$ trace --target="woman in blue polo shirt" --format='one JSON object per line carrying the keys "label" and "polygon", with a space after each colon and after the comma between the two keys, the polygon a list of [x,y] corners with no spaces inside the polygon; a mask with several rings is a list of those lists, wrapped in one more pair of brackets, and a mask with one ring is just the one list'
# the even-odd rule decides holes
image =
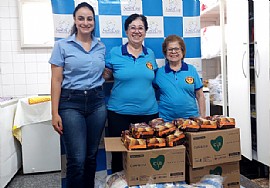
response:
{"label": "woman in blue polo shirt", "polygon": [[176,118],[203,117],[205,116],[205,99],[203,91],[203,85],[199,76],[194,66],[186,63],[183,60],[185,56],[186,52],[186,48],[183,40],[179,36],[173,35],[169,35],[164,41],[162,45],[162,49],[166,59],[166,65],[158,69],[156,73],[155,84],[158,88],[160,93],[159,112],[159,116],[166,121],[171,121]]}
{"label": "woman in blue polo shirt", "polygon": [[[144,39],[148,28],[147,20],[145,16],[137,14],[131,14],[125,21],[125,30],[128,40],[126,44],[112,48],[106,60],[107,73],[113,73],[114,82],[110,97],[108,101],[108,126],[109,136],[114,137],[120,137],[123,130],[128,130],[131,123],[138,123],[145,122],[147,123],[151,120],[158,117],[158,107],[152,82],[155,75],[154,71],[157,67],[155,56],[152,50],[142,45]],[[122,154],[114,152],[112,154],[112,172],[117,172],[122,170]]]}
{"label": "woman in blue polo shirt", "polygon": [[60,40],[55,43],[49,62],[51,65],[52,76],[51,81],[52,114],[52,124],[54,128],[60,135],[66,152],[67,162],[67,171],[66,173],[67,187],[74,188],[94,187],[95,174],[96,168],[96,157],[100,140],[105,124],[107,110],[106,112],[105,98],[102,87],[104,80],[102,76],[105,66],[105,46],[94,37],[95,21],[95,15],[93,7],[87,3],[83,2],[76,7],[73,13],[74,24],[71,36],[65,39]]}

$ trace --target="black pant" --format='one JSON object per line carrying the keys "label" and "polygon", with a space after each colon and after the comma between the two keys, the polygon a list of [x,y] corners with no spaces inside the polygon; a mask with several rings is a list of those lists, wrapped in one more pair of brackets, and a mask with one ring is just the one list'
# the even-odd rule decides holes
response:
{"label": "black pant", "polygon": [[[129,129],[129,125],[132,123],[140,123],[144,122],[147,123],[153,119],[158,118],[158,113],[150,115],[125,115],[116,113],[113,111],[108,110],[108,116],[107,114],[108,120],[108,132],[110,137],[120,137],[122,132],[122,131],[127,130]],[[118,172],[122,170],[123,170],[122,157],[122,153],[120,152],[112,152],[112,162],[111,167],[112,169],[112,173]]]}

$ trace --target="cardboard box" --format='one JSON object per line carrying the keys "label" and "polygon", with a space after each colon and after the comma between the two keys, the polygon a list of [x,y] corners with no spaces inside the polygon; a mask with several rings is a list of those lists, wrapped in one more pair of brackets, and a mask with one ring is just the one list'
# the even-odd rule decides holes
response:
{"label": "cardboard box", "polygon": [[195,183],[200,181],[205,175],[213,174],[222,176],[224,178],[223,187],[226,188],[239,188],[240,186],[240,176],[239,161],[235,162],[233,162],[220,164],[216,165],[201,167],[197,168],[193,168],[190,166],[187,167],[187,176],[186,181],[191,184],[191,183]]}
{"label": "cardboard box", "polygon": [[157,149],[141,150],[127,150],[123,145],[120,138],[115,138],[105,137],[105,150],[112,152],[123,152],[123,164],[126,178],[129,186],[146,184],[150,182],[153,183],[159,183],[170,182],[185,181],[185,148],[183,145],[172,147],[161,148]]}
{"label": "cardboard box", "polygon": [[239,128],[231,128],[233,129],[228,129],[212,131],[192,132],[188,132],[186,135],[187,143],[186,141],[187,159],[192,168],[195,168],[224,163],[237,161],[241,160],[240,137],[240,132]]}

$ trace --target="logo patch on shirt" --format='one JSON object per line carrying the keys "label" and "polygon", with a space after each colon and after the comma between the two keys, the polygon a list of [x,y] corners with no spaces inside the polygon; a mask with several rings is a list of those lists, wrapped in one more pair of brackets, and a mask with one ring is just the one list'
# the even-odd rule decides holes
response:
{"label": "logo patch on shirt", "polygon": [[193,84],[194,82],[194,78],[192,77],[186,77],[185,81],[189,84]]}
{"label": "logo patch on shirt", "polygon": [[147,68],[151,70],[153,70],[153,66],[151,62],[147,62],[146,65]]}

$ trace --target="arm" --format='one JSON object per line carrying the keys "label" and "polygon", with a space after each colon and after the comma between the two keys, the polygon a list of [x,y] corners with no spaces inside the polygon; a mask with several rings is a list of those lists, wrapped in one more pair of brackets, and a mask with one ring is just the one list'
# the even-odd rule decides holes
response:
{"label": "arm", "polygon": [[56,131],[60,134],[63,134],[63,130],[62,121],[61,117],[59,116],[58,109],[60,96],[61,90],[61,86],[63,78],[63,68],[55,65],[51,65],[51,70],[52,74],[51,81],[51,97],[52,115],[52,124],[55,130]]}
{"label": "arm", "polygon": [[152,83],[153,88],[154,88],[156,100],[159,101],[160,99],[160,89],[156,81],[156,79],[157,69],[153,72],[155,72],[155,77]]}
{"label": "arm", "polygon": [[102,75],[105,80],[108,81],[113,80],[113,73],[111,69],[105,67],[105,68]]}
{"label": "arm", "polygon": [[196,91],[196,98],[198,102],[199,111],[200,117],[204,117],[206,116],[205,112],[206,114],[206,110],[205,97],[203,92],[203,88],[202,88]]}

